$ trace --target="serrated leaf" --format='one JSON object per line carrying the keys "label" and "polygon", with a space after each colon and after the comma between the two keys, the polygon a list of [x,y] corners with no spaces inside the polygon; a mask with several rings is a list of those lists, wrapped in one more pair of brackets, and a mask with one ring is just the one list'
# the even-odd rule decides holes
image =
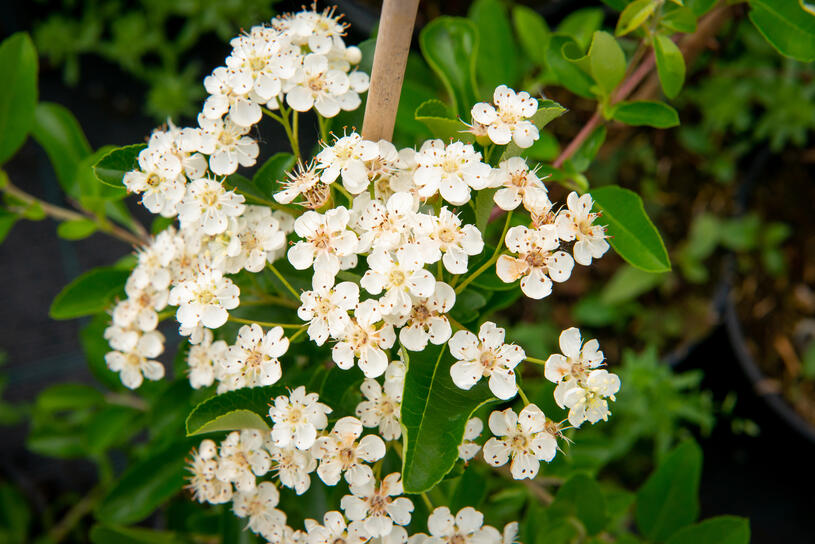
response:
{"label": "serrated leaf", "polygon": [[610,95],[624,77],[626,66],[625,54],[615,38],[611,34],[601,31],[596,31],[593,36],[590,48],[588,53],[591,72],[595,81],[606,96]]}
{"label": "serrated leaf", "polygon": [[6,162],[21,147],[32,128],[37,100],[37,75],[38,67],[36,49],[27,33],[17,33],[6,39],[0,45],[0,71],[3,75],[4,82],[0,89],[0,164]]}
{"label": "serrated leaf", "polygon": [[274,199],[274,194],[282,189],[280,184],[288,179],[286,175],[295,165],[296,159],[291,153],[283,152],[279,152],[268,159],[258,171],[254,175],[252,181],[257,188],[270,199]]}
{"label": "serrated leaf", "polygon": [[68,109],[58,104],[45,102],[37,105],[35,112],[35,120],[32,134],[35,139],[45,150],[53,167],[60,185],[69,196],[78,199],[82,196],[75,174],[81,161],[91,154],[92,150],[77,120]]}
{"label": "serrated leaf", "polygon": [[446,106],[440,101],[434,99],[426,101],[419,106],[415,113],[415,119],[423,123],[430,131],[434,138],[442,139],[443,141],[447,142],[451,139],[462,141],[468,143],[472,143],[475,139],[474,135],[468,131],[468,127],[460,120],[450,116]]}
{"label": "serrated leaf", "polygon": [[519,75],[518,62],[518,53],[510,22],[504,4],[498,0],[478,0],[471,5],[468,14],[469,18],[474,22],[478,31],[480,43],[489,44],[489,47],[479,47],[477,55],[477,72],[479,81],[482,85],[486,94],[490,95],[494,89],[500,85],[505,84],[511,87],[515,87]]}
{"label": "serrated leaf", "polygon": [[401,414],[404,433],[403,466],[402,470],[403,486],[406,493],[419,493],[431,489],[452,469],[458,457],[458,446],[462,439],[466,423],[476,409],[485,404],[495,400],[484,380],[468,391],[460,389],[451,381],[450,368],[454,360],[445,345],[439,346],[429,345],[423,352],[410,352],[405,382]]}
{"label": "serrated leaf", "polygon": [[269,430],[269,408],[276,396],[288,393],[283,385],[275,385],[262,387],[246,388],[227,392],[207,399],[194,408],[187,418],[186,423],[187,436],[210,432],[238,430],[245,428],[253,428],[263,430]]}
{"label": "serrated leaf", "polygon": [[749,18],[762,35],[777,51],[786,56],[805,62],[812,62],[815,58],[815,16],[810,12],[803,9],[800,2],[792,0],[749,0],[750,9]]}
{"label": "serrated leaf", "polygon": [[103,184],[120,189],[124,189],[123,179],[124,175],[130,171],[138,168],[138,156],[141,151],[147,147],[146,144],[135,144],[113,149],[99,159],[93,166],[93,170],[96,177]]}
{"label": "serrated leaf", "polygon": [[96,231],[98,227],[96,223],[89,219],[76,219],[78,220],[73,220],[61,222],[57,228],[57,233],[59,237],[68,240],[78,240],[83,239],[91,235]]}
{"label": "serrated leaf", "polygon": [[55,298],[50,307],[49,314],[53,319],[70,319],[105,311],[115,296],[122,292],[126,281],[130,274],[128,270],[111,267],[101,267],[86,272],[67,285]]}
{"label": "serrated leaf", "polygon": [[632,191],[616,186],[606,186],[590,191],[596,206],[602,215],[598,222],[607,225],[606,234],[610,237],[608,241],[618,254],[631,265],[648,272],[656,273],[669,271],[671,267],[669,257],[659,233],[645,212],[642,201],[638,195]]}
{"label": "serrated leaf", "polygon": [[685,65],[683,55],[675,43],[668,37],[661,35],[657,35],[654,44],[654,49],[659,79],[664,93],[669,98],[676,98],[683,85],[685,77]]}
{"label": "serrated leaf", "polygon": [[419,42],[422,53],[428,64],[440,79],[451,98],[454,112],[458,115],[469,114],[469,108],[477,102],[475,72],[479,45],[477,31],[475,25],[467,19],[456,17],[443,16],[434,19],[420,31]]}
{"label": "serrated leaf", "polygon": [[673,127],[679,125],[679,119],[678,114],[674,108],[662,102],[654,101],[644,101],[622,102],[616,105],[612,115],[613,119],[632,126],[649,126],[663,129]]}
{"label": "serrated leaf", "polygon": [[615,31],[616,36],[623,36],[631,32],[643,24],[654,12],[659,3],[657,0],[634,0],[621,12]]}
{"label": "serrated leaf", "polygon": [[687,527],[675,533],[667,540],[666,544],[750,544],[750,529],[749,520],[734,516],[720,516],[711,518]]}

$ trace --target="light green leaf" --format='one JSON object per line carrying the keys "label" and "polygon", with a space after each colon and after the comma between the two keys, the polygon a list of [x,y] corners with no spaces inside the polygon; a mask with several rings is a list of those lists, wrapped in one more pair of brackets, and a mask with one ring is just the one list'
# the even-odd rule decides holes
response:
{"label": "light green leaf", "polygon": [[563,35],[570,36],[576,43],[581,51],[585,51],[588,47],[594,32],[600,29],[604,17],[603,8],[584,8],[575,11],[566,16],[560,23],[554,32]]}
{"label": "light green leaf", "polygon": [[475,202],[475,214],[476,218],[475,225],[478,230],[483,233],[485,232],[492,211],[495,206],[494,199],[494,195],[497,191],[497,188],[487,188],[477,192]]}
{"label": "light green leaf", "polygon": [[657,0],[634,0],[622,11],[615,30],[616,36],[622,36],[631,32],[643,24],[654,12],[659,3]]}
{"label": "light green leaf", "polygon": [[268,430],[270,421],[268,414],[270,404],[276,396],[287,394],[286,388],[280,385],[248,388],[227,392],[207,399],[194,408],[187,418],[186,427],[188,436],[217,431],[227,431],[251,428],[262,430]]}
{"label": "light green leaf", "polygon": [[101,405],[104,401],[104,396],[100,391],[88,385],[76,383],[62,383],[51,386],[39,393],[35,402],[35,411],[45,414],[62,411],[83,409]]}
{"label": "light green leaf", "polygon": [[616,105],[612,115],[613,119],[634,126],[649,126],[663,129],[673,127],[679,125],[679,119],[678,114],[674,108],[662,102],[654,101],[646,101],[642,101],[626,102],[622,102]]}
{"label": "light green leaf", "polygon": [[15,223],[19,220],[19,216],[16,214],[8,211],[4,209],[0,208],[0,244],[5,240]]}
{"label": "light green leaf", "polygon": [[467,115],[471,107],[477,102],[476,89],[476,61],[479,45],[478,33],[474,24],[466,18],[442,16],[434,19],[420,31],[419,42],[424,58],[442,82],[450,97],[453,104],[453,111],[458,115]]}
{"label": "light green leaf", "polygon": [[16,153],[25,140],[34,122],[34,114],[37,101],[37,75],[38,67],[36,49],[27,33],[17,33],[6,39],[0,45],[0,71],[3,75],[4,83],[0,88],[0,165]]}
{"label": "light green leaf", "polygon": [[538,66],[544,66],[546,63],[545,54],[551,32],[545,20],[534,9],[521,5],[515,5],[512,9],[512,19],[515,30],[522,49],[526,55],[532,62]]}
{"label": "light green leaf", "polygon": [[295,157],[291,153],[283,152],[279,152],[270,157],[254,175],[252,181],[257,188],[270,199],[273,199],[275,193],[281,191],[281,184],[288,179],[286,175],[294,166],[296,161]]}
{"label": "light green leaf", "polygon": [[645,212],[642,201],[637,194],[627,189],[611,185],[592,190],[591,194],[596,206],[602,213],[599,223],[607,225],[607,233],[611,245],[620,256],[630,264],[647,272],[657,273],[669,271],[671,267],[669,257],[659,233]]}
{"label": "light green leaf", "polygon": [[601,31],[595,31],[589,51],[590,70],[595,81],[606,96],[610,95],[624,77],[626,66],[626,60],[622,49],[615,38],[611,34]]}
{"label": "light green leaf", "polygon": [[600,300],[603,304],[610,305],[615,305],[628,302],[649,291],[662,283],[665,279],[665,275],[660,273],[656,274],[644,271],[629,265],[624,265],[618,269],[602,290],[600,296]]}
{"label": "light green leaf", "polygon": [[659,79],[664,93],[667,97],[672,99],[676,97],[681,89],[685,78],[685,65],[683,55],[675,43],[669,37],[662,35],[657,35],[654,44],[654,49]]}
{"label": "light green leaf", "polygon": [[164,531],[160,531],[137,527],[123,527],[111,525],[102,525],[98,524],[93,526],[90,532],[90,541],[94,544],[186,544],[188,540],[175,533]]}
{"label": "light green leaf", "polygon": [[750,7],[749,18],[759,31],[770,44],[783,55],[805,62],[812,62],[815,58],[815,16],[810,12],[802,8],[801,3],[794,0],[749,0]]}
{"label": "light green leaf", "polygon": [[697,25],[697,17],[689,7],[670,6],[675,9],[665,11],[660,20],[660,28],[669,30],[669,33],[692,33],[696,31]]}
{"label": "light green leaf", "polygon": [[86,272],[67,285],[55,298],[50,307],[49,314],[54,319],[70,319],[105,311],[114,297],[123,291],[125,283],[130,271],[111,267],[101,267]]}
{"label": "light green leaf", "polygon": [[468,131],[468,128],[461,120],[451,117],[446,106],[438,100],[432,99],[421,104],[415,113],[415,119],[427,126],[434,138],[438,138],[448,142],[451,138],[469,143],[475,141],[474,135]]}
{"label": "light green leaf", "polygon": [[92,150],[77,120],[69,110],[59,104],[43,102],[37,105],[35,113],[35,124],[32,132],[35,139],[45,150],[50,160],[60,184],[64,191],[73,198],[79,199],[81,195],[78,182],[75,175],[82,159],[90,155]]}
{"label": "light green leaf", "polygon": [[124,189],[123,180],[125,173],[138,168],[138,156],[141,151],[146,148],[146,144],[134,144],[132,145],[116,148],[107,153],[98,161],[93,166],[93,170],[95,175],[99,181],[107,185],[120,189]]}
{"label": "light green leaf", "polygon": [[666,544],[750,544],[750,529],[749,520],[734,516],[718,516],[684,528],[674,534],[668,539]]}
{"label": "light green leaf", "polygon": [[75,220],[65,221],[58,225],[57,230],[58,237],[68,240],[80,240],[86,238],[94,233],[98,228],[96,223],[89,219],[79,219]]}
{"label": "light green leaf", "polygon": [[697,519],[699,512],[698,492],[702,466],[702,451],[692,439],[684,442],[668,453],[637,493],[636,520],[637,526],[643,535],[653,541],[664,541],[681,528],[691,524]]}
{"label": "light green leaf", "polygon": [[607,521],[606,505],[605,498],[599,485],[595,480],[585,474],[578,473],[568,479],[558,491],[554,501],[551,506],[550,514],[557,516],[573,516],[582,522],[588,534],[593,535],[604,529]]}
{"label": "light green leaf", "polygon": [[478,0],[470,6],[468,16],[475,23],[479,36],[480,43],[490,45],[479,47],[477,57],[477,75],[486,95],[490,96],[495,88],[502,84],[515,87],[519,75],[518,64],[518,53],[511,25],[504,4],[498,0]]}
{"label": "light green leaf", "polygon": [[552,69],[561,84],[574,93],[585,98],[594,98],[592,89],[594,82],[590,76],[566,56],[566,47],[571,51],[577,51],[579,47],[571,37],[559,34],[551,35],[549,46],[545,53],[548,66]]}
{"label": "light green leaf", "polygon": [[435,346],[431,344],[423,351],[410,353],[406,375],[401,413],[404,432],[403,468],[402,473],[404,490],[408,493],[418,493],[426,491],[435,486],[453,467],[458,457],[457,447],[462,439],[466,423],[476,409],[485,404],[494,400],[484,379],[469,391],[461,390],[451,381],[450,368],[454,360],[445,345]]}

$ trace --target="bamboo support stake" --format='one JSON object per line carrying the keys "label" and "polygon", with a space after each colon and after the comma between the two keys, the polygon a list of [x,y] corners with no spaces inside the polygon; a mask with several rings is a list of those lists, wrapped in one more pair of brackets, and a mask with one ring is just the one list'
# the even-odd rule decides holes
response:
{"label": "bamboo support stake", "polygon": [[419,0],[384,0],[380,18],[380,24],[377,37],[372,72],[362,130],[362,137],[367,140],[376,141],[383,139],[390,141],[392,138],[396,116]]}

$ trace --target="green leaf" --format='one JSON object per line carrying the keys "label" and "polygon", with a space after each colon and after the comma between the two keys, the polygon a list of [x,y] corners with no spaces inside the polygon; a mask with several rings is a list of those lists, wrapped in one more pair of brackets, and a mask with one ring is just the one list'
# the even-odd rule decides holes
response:
{"label": "green leaf", "polygon": [[607,224],[607,234],[611,245],[619,255],[631,265],[647,272],[657,273],[669,271],[671,267],[669,257],[659,233],[645,212],[641,198],[635,192],[613,185],[592,190],[591,194],[596,206],[603,214],[599,222]]}
{"label": "green leaf", "polygon": [[478,35],[475,25],[467,19],[456,17],[443,16],[434,19],[420,31],[419,42],[422,53],[428,64],[441,80],[453,103],[453,111],[458,115],[465,115],[477,101],[476,92],[477,87],[475,75],[476,71],[476,61],[479,45]]}
{"label": "green leaf", "polygon": [[581,51],[585,51],[588,47],[594,32],[600,29],[604,17],[603,8],[582,8],[571,13],[561,21],[556,29],[556,33],[563,35],[570,36],[578,46]]}
{"label": "green leaf", "polygon": [[0,541],[9,544],[24,544],[31,541],[27,538],[31,519],[31,512],[27,503],[26,499],[19,490],[9,484],[3,483],[0,486]]}
{"label": "green leaf", "polygon": [[63,190],[70,196],[77,199],[81,196],[78,182],[75,176],[78,167],[81,160],[91,154],[92,150],[77,120],[69,110],[59,104],[43,102],[37,105],[35,113],[35,122],[33,130],[33,137],[45,150],[48,156]]}
{"label": "green leaf", "polygon": [[749,520],[734,516],[718,516],[684,528],[674,534],[668,539],[666,544],[750,544],[750,529]]}
{"label": "green leaf", "polygon": [[667,97],[672,99],[676,97],[681,89],[685,78],[685,66],[684,59],[681,52],[675,43],[669,37],[661,35],[657,35],[654,44],[654,49],[659,79],[664,93]]}
{"label": "green leaf", "polygon": [[493,90],[502,83],[514,88],[519,76],[518,53],[511,25],[504,5],[498,0],[478,0],[470,6],[468,16],[475,23],[478,33],[480,43],[486,45],[479,48],[477,54],[477,75],[487,95],[491,95]]}
{"label": "green leaf", "polygon": [[6,238],[16,222],[19,220],[19,216],[16,214],[8,211],[4,209],[0,208],[0,243],[2,243]]}
{"label": "green leaf", "polygon": [[22,146],[34,122],[34,114],[37,102],[37,73],[38,69],[36,49],[27,33],[17,33],[6,39],[0,45],[0,71],[4,78],[4,83],[0,89],[0,164],[6,162]]}
{"label": "green leaf", "polygon": [[91,454],[101,454],[115,445],[122,443],[128,437],[138,431],[140,427],[134,426],[134,420],[140,415],[136,409],[124,406],[110,405],[94,414],[85,430],[85,444]]}
{"label": "green leaf", "polygon": [[93,526],[90,532],[90,541],[94,544],[183,544],[189,542],[188,540],[175,533],[164,531],[160,531],[137,527],[122,527],[111,525],[102,525],[98,524]]}
{"label": "green leaf", "polygon": [[549,37],[551,32],[545,20],[534,9],[521,5],[515,5],[512,9],[512,17],[514,28],[522,49],[526,55],[532,62],[538,66],[544,66],[546,63],[545,52],[548,46]]}
{"label": "green leaf", "polygon": [[697,17],[689,7],[681,7],[673,5],[670,11],[666,10],[663,14],[660,20],[660,28],[666,29],[671,33],[692,33],[696,31],[697,25]]}
{"label": "green leaf", "polygon": [[606,505],[605,498],[599,485],[595,480],[585,474],[578,473],[567,480],[559,490],[551,507],[552,515],[574,516],[581,521],[590,535],[596,534],[604,529],[607,521]]}
{"label": "green leaf", "polygon": [[439,346],[430,345],[423,351],[410,353],[405,381],[403,400],[401,412],[404,435],[403,466],[402,473],[404,490],[408,493],[418,493],[426,491],[435,486],[453,467],[458,457],[458,445],[462,441],[465,424],[477,408],[495,400],[484,380],[468,391],[461,390],[451,381],[450,368],[454,360],[445,345]]}
{"label": "green leaf", "polygon": [[653,0],[634,0],[622,11],[615,30],[616,36],[622,36],[631,32],[643,24],[654,11],[660,2]]}
{"label": "green leaf", "polygon": [[293,154],[285,152],[279,152],[270,157],[254,175],[252,181],[259,190],[270,199],[273,199],[275,193],[281,190],[281,183],[288,179],[286,175],[295,165],[296,159]]}
{"label": "green leaf", "polygon": [[610,95],[624,77],[626,68],[626,60],[622,49],[615,38],[611,34],[601,31],[596,31],[593,36],[588,55],[589,57],[591,73],[595,81],[606,96]]}
{"label": "green leaf", "polygon": [[122,292],[130,271],[111,267],[101,267],[86,272],[67,285],[55,298],[50,307],[49,314],[54,319],[70,319],[105,311],[115,296]]}
{"label": "green leaf", "polygon": [[48,413],[69,410],[77,410],[101,405],[104,401],[104,396],[100,391],[88,385],[75,383],[64,383],[51,386],[39,393],[35,403],[35,410],[39,412]]}
{"label": "green leaf", "polygon": [[57,228],[57,233],[59,237],[68,240],[80,240],[86,238],[94,233],[98,228],[96,223],[89,219],[76,219],[78,220],[73,220],[61,222]]}
{"label": "green leaf", "polygon": [[418,107],[415,113],[415,119],[423,123],[430,131],[434,138],[439,138],[446,142],[453,139],[468,143],[472,143],[475,139],[474,135],[468,131],[468,127],[461,120],[451,117],[446,106],[439,100],[432,99],[424,102]]}
{"label": "green leaf", "polygon": [[553,34],[545,54],[547,62],[561,84],[574,93],[585,98],[594,98],[592,89],[594,82],[590,76],[566,56],[565,51],[567,47],[572,51],[579,47],[571,37],[559,34]]}
{"label": "green leaf", "polygon": [[475,215],[476,219],[475,224],[476,228],[482,233],[486,232],[487,225],[491,214],[495,206],[494,199],[494,195],[497,191],[497,188],[488,188],[477,192],[475,202]]}
{"label": "green leaf", "polygon": [[248,388],[227,392],[207,399],[194,408],[187,418],[186,427],[188,436],[217,431],[227,431],[251,428],[262,430],[269,430],[269,407],[276,396],[287,394],[286,388],[281,385]]}
{"label": "green leaf", "polygon": [[124,189],[123,178],[126,173],[130,171],[138,168],[138,156],[141,151],[146,148],[146,144],[134,144],[132,145],[116,148],[107,153],[98,161],[93,166],[93,170],[96,177],[100,182],[118,189]]}
{"label": "green leaf", "polygon": [[815,58],[815,16],[809,11],[803,9],[801,1],[789,0],[749,0],[750,8],[749,17],[753,24],[770,44],[783,55],[805,62],[812,62]]}
{"label": "green leaf", "polygon": [[617,270],[614,275],[603,288],[600,296],[600,300],[603,304],[612,305],[622,304],[628,302],[649,291],[662,283],[665,279],[665,275],[647,272],[629,265],[624,265]]}
{"label": "green leaf", "polygon": [[636,519],[637,525],[642,534],[651,540],[664,541],[680,529],[694,522],[699,515],[699,504],[698,495],[702,464],[702,451],[692,439],[684,442],[668,453],[637,493]]}
{"label": "green leaf", "polygon": [[146,518],[163,503],[182,489],[185,481],[185,471],[186,460],[194,443],[188,439],[171,445],[161,450],[154,452],[129,467],[116,482],[97,507],[95,513],[97,519],[112,524],[125,524],[138,522]]}
{"label": "green leaf", "polygon": [[[546,99],[538,101],[538,109],[534,115],[529,120],[540,130],[550,122],[564,114],[568,110],[558,103],[552,100]],[[528,158],[536,158],[539,160],[545,160],[540,157],[542,148],[537,146],[541,144],[545,144],[553,139],[550,134],[540,132],[540,138],[530,148],[520,149],[513,140],[508,144],[501,157],[502,161],[514,156],[523,155]],[[556,139],[553,144],[557,146]]]}
{"label": "green leaf", "polygon": [[461,323],[469,323],[479,318],[479,312],[487,303],[487,297],[476,289],[468,288],[457,295],[454,307],[449,311],[452,317]]}
{"label": "green leaf", "polygon": [[644,125],[663,129],[673,127],[679,125],[679,118],[675,109],[665,103],[656,101],[635,101],[633,102],[622,102],[615,106],[612,117],[616,120],[632,126],[642,126]]}

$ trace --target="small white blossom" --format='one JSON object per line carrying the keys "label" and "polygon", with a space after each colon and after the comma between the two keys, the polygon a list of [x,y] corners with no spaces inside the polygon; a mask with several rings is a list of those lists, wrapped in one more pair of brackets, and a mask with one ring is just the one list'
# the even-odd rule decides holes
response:
{"label": "small white blossom", "polygon": [[463,205],[469,201],[471,189],[481,190],[488,185],[491,167],[481,161],[481,153],[475,151],[472,145],[457,141],[445,146],[442,140],[427,140],[416,155],[415,159],[417,166],[413,178],[418,188],[418,195],[426,199],[438,193],[448,202],[455,205]]}
{"label": "small white blossom", "polygon": [[296,494],[301,495],[309,489],[311,483],[310,474],[317,468],[317,462],[311,454],[310,450],[306,451],[298,449],[292,446],[280,448],[271,444],[267,446],[273,463],[273,470],[276,471],[282,485],[294,490]]}
{"label": "small white blossom", "polygon": [[[109,328],[110,334],[106,331],[106,336],[114,350],[118,347],[125,347],[121,344],[131,344],[122,351],[111,351],[104,356],[108,368],[114,372],[118,372],[123,384],[130,389],[137,389],[142,383],[144,378],[152,380],[159,380],[164,377],[165,369],[163,365],[154,359],[164,351],[164,336],[157,331],[151,331],[142,334],[138,332],[134,334],[120,333],[114,328]],[[111,338],[117,334],[121,339]]]}
{"label": "small white blossom", "polygon": [[414,298],[412,308],[403,320],[399,320],[400,331],[399,336],[400,343],[407,349],[413,351],[422,351],[426,346],[428,341],[435,345],[440,345],[444,343],[450,338],[452,331],[449,320],[445,314],[454,306],[456,298],[454,289],[444,282],[436,282],[432,296],[421,298]]}
{"label": "small white blossom", "polygon": [[239,166],[249,167],[255,165],[259,150],[258,143],[247,134],[250,128],[241,126],[233,122],[231,117],[224,120],[220,119],[206,119],[200,114],[198,119],[202,132],[201,145],[199,149],[202,153],[209,155],[209,166],[211,171],[218,175],[229,175],[235,172]]}
{"label": "small white blossom", "polygon": [[412,306],[411,296],[425,298],[432,296],[435,288],[435,280],[432,274],[423,268],[424,262],[418,248],[414,246],[406,246],[399,249],[393,254],[381,250],[373,252],[368,256],[367,261],[370,268],[365,273],[360,281],[360,285],[372,294],[377,295],[384,290],[384,295],[378,300],[384,315],[402,315],[408,313]]}
{"label": "small white blossom", "polygon": [[316,281],[333,285],[333,279],[341,268],[349,268],[356,263],[355,251],[357,243],[357,236],[347,228],[350,217],[348,210],[341,206],[330,210],[323,215],[311,210],[306,212],[295,220],[294,230],[302,239],[288,250],[288,259],[297,270],[304,270],[313,265]]}
{"label": "small white blossom", "polygon": [[256,487],[256,477],[263,476],[271,470],[271,460],[269,454],[263,447],[263,435],[257,430],[232,431],[221,444],[219,452],[220,458],[215,476],[220,480],[234,483],[237,491],[253,491]]}
{"label": "small white blossom", "polygon": [[209,96],[204,104],[202,116],[208,120],[220,120],[228,111],[230,121],[241,127],[249,128],[260,121],[262,114],[260,106],[248,96],[254,85],[251,73],[247,70],[232,70],[222,66],[217,68],[208,76],[204,80],[204,86]]}
{"label": "small white blossom", "polygon": [[376,143],[362,139],[360,135],[353,132],[338,139],[331,145],[326,147],[316,155],[317,169],[322,170],[321,181],[326,184],[331,184],[341,177],[344,188],[352,194],[359,194],[366,190],[369,184],[365,163],[377,157],[379,149]]}
{"label": "small white blossom", "polygon": [[398,192],[391,195],[385,203],[375,200],[371,200],[367,193],[357,196],[354,202],[354,207],[360,206],[362,210],[358,213],[354,227],[359,234],[360,242],[357,252],[364,252],[380,250],[388,251],[395,250],[404,244],[408,235],[411,231],[417,218],[414,208],[414,199],[411,194],[404,192]]}
{"label": "small white blossom", "polygon": [[492,412],[489,419],[489,428],[496,437],[491,438],[484,444],[483,451],[485,461],[493,466],[502,466],[512,459],[510,470],[515,479],[534,478],[538,473],[540,461],[552,462],[557,450],[557,425],[547,421],[542,411],[535,404],[529,404],[517,415],[510,407],[502,412],[496,411]]}
{"label": "small white blossom", "polygon": [[183,228],[198,227],[207,235],[213,235],[222,233],[227,229],[230,217],[237,217],[245,211],[244,196],[231,191],[226,191],[220,183],[212,179],[202,178],[193,181],[189,184],[185,195],[178,207],[179,219]]}
{"label": "small white blossom", "polygon": [[252,491],[238,491],[233,498],[233,511],[237,517],[248,518],[247,527],[252,531],[261,535],[268,540],[273,540],[275,536],[281,533],[287,519],[283,512],[275,508],[279,502],[279,492],[272,482],[261,482]]}
{"label": "small white blossom", "polygon": [[138,158],[139,170],[127,172],[123,178],[123,183],[129,192],[142,195],[141,203],[152,213],[159,214],[165,217],[174,217],[177,212],[176,207],[183,197],[185,192],[186,179],[183,174],[182,165],[178,158],[166,150],[149,146],[140,152]]}
{"label": "small white blossom", "polygon": [[516,209],[519,205],[523,204],[524,208],[533,213],[539,215],[551,209],[552,205],[548,197],[548,192],[542,181],[538,177],[534,171],[530,170],[525,160],[520,157],[512,157],[501,162],[498,168],[493,170],[491,185],[498,188],[493,197],[495,202],[501,209],[508,211]]}
{"label": "small white blossom", "polygon": [[422,251],[422,255],[426,263],[435,263],[441,258],[446,269],[452,274],[463,274],[467,272],[469,256],[479,255],[483,251],[484,243],[480,231],[473,225],[468,224],[463,226],[460,218],[445,206],[440,209],[438,216],[421,214],[416,217],[419,223],[418,243]]}
{"label": "small white blossom", "polygon": [[239,330],[235,345],[229,346],[222,366],[228,377],[230,389],[271,385],[277,382],[282,374],[279,358],[288,351],[289,341],[285,336],[282,327],[277,326],[270,329],[264,334],[263,329],[257,324],[243,325]]}
{"label": "small white blossom", "polygon": [[501,255],[496,264],[496,273],[501,280],[509,284],[521,278],[520,287],[525,295],[534,299],[541,299],[551,294],[552,281],[563,282],[569,278],[574,264],[572,257],[563,251],[556,251],[559,244],[553,225],[543,225],[537,229],[532,229],[522,226],[516,226],[509,229],[506,236],[506,244],[509,250],[518,256]]}
{"label": "small white blossom", "polygon": [[213,334],[209,329],[204,329],[203,334],[203,338],[201,342],[190,347],[187,356],[188,370],[188,374],[190,385],[193,389],[198,389],[212,385],[216,377],[217,371],[225,358],[227,350],[227,344],[224,340],[213,341]]}
{"label": "small white blossom", "polygon": [[297,70],[294,75],[284,86],[287,104],[293,109],[299,112],[309,111],[312,107],[322,116],[328,118],[336,116],[341,110],[352,111],[359,107],[361,101],[357,92],[351,88],[351,81],[344,71],[331,67],[326,56],[317,54],[309,54],[304,58],[302,67]]}
{"label": "small white blossom", "polygon": [[593,201],[589,193],[580,196],[575,192],[571,192],[567,198],[568,210],[562,210],[558,215],[555,221],[556,233],[561,240],[570,241],[576,240],[573,249],[574,260],[580,264],[587,266],[591,264],[593,258],[600,258],[610,248],[606,239],[605,226],[593,224],[599,214],[591,212]]}
{"label": "small white blossom", "polygon": [[456,386],[469,391],[482,377],[488,377],[490,390],[497,397],[505,400],[514,397],[517,393],[516,377],[514,369],[525,357],[524,350],[516,344],[504,344],[505,330],[496,326],[495,323],[487,321],[480,327],[478,336],[466,330],[461,330],[455,333],[449,342],[450,352],[457,360],[450,369],[451,376]]}
{"label": "small white blossom", "polygon": [[375,435],[366,435],[357,442],[363,430],[362,424],[358,419],[349,416],[338,420],[329,434],[317,439],[311,452],[320,462],[317,472],[322,481],[328,485],[332,486],[337,484],[343,472],[346,480],[352,486],[365,484],[373,479],[373,472],[370,466],[363,463],[372,463],[384,457],[386,450],[385,445],[381,438]]}
{"label": "small white blossom", "polygon": [[463,441],[458,447],[459,458],[467,462],[474,458],[481,449],[480,445],[474,441],[479,437],[483,430],[483,421],[477,417],[473,417],[467,421],[463,437]]}
{"label": "small white blossom", "polygon": [[239,304],[239,289],[230,279],[223,277],[221,272],[205,268],[199,271],[197,276],[192,279],[181,282],[170,291],[169,303],[178,306],[176,317],[182,328],[192,329],[200,324],[212,330],[221,327],[228,319],[228,310],[236,308]]}
{"label": "small white blossom", "polygon": [[484,525],[484,515],[472,507],[463,507],[454,517],[447,506],[436,507],[429,517],[427,524],[430,535],[424,544],[501,544],[501,534],[492,526]]}
{"label": "small white blossom", "polygon": [[397,440],[401,437],[400,413],[404,383],[404,379],[386,379],[383,387],[375,379],[365,379],[361,385],[360,389],[366,400],[362,401],[357,405],[355,413],[365,427],[378,427],[380,433],[385,440]]}
{"label": "small white blossom", "polygon": [[364,544],[369,538],[359,522],[354,522],[347,526],[343,516],[340,512],[334,511],[329,511],[324,514],[323,521],[323,525],[312,519],[305,519],[305,525],[308,535],[307,540],[307,544]]}
{"label": "small white blossom", "polygon": [[472,107],[471,113],[473,120],[480,125],[485,126],[489,137],[492,142],[499,145],[504,145],[512,141],[521,148],[529,148],[539,137],[539,131],[529,119],[535,114],[538,108],[538,102],[526,92],[516,92],[505,85],[501,85],[495,89],[493,99],[495,106],[487,103],[478,103]]}
{"label": "small white blossom", "polygon": [[329,337],[340,338],[351,322],[349,314],[359,302],[359,288],[357,284],[352,282],[343,282],[333,286],[319,283],[312,291],[304,291],[301,295],[302,305],[296,310],[299,318],[309,323],[307,331],[309,338],[319,346],[324,344]]}
{"label": "small white blossom", "polygon": [[400,473],[392,473],[385,477],[381,482],[377,490],[374,479],[369,480],[366,484],[359,486],[352,485],[350,489],[352,494],[343,496],[340,504],[347,518],[352,521],[361,521],[366,532],[373,537],[383,537],[391,533],[394,525],[407,525],[410,521],[412,512],[414,508],[412,501],[405,497],[400,497],[403,491]]}
{"label": "small white blossom", "polygon": [[351,369],[356,358],[359,367],[367,378],[376,378],[384,373],[388,365],[388,357],[384,350],[392,347],[395,341],[395,334],[391,325],[385,324],[380,325],[382,318],[381,310],[379,304],[373,300],[367,300],[357,304],[354,317],[340,340],[332,349],[332,357],[337,366],[343,369]]}
{"label": "small white blossom", "polygon": [[233,494],[233,489],[230,483],[219,480],[216,476],[218,467],[217,446],[212,440],[207,439],[202,441],[198,449],[192,451],[192,458],[189,462],[187,468],[190,474],[186,488],[190,490],[195,500],[199,502],[207,502],[213,504],[219,504],[231,501]]}
{"label": "small white blossom", "polygon": [[274,423],[271,433],[271,437],[276,447],[286,447],[292,445],[301,450],[307,450],[312,447],[317,437],[317,431],[324,429],[327,425],[327,414],[331,413],[332,409],[319,401],[318,393],[306,393],[305,386],[300,386],[290,393],[289,396],[281,395],[275,398],[274,405],[269,409],[269,414]]}

